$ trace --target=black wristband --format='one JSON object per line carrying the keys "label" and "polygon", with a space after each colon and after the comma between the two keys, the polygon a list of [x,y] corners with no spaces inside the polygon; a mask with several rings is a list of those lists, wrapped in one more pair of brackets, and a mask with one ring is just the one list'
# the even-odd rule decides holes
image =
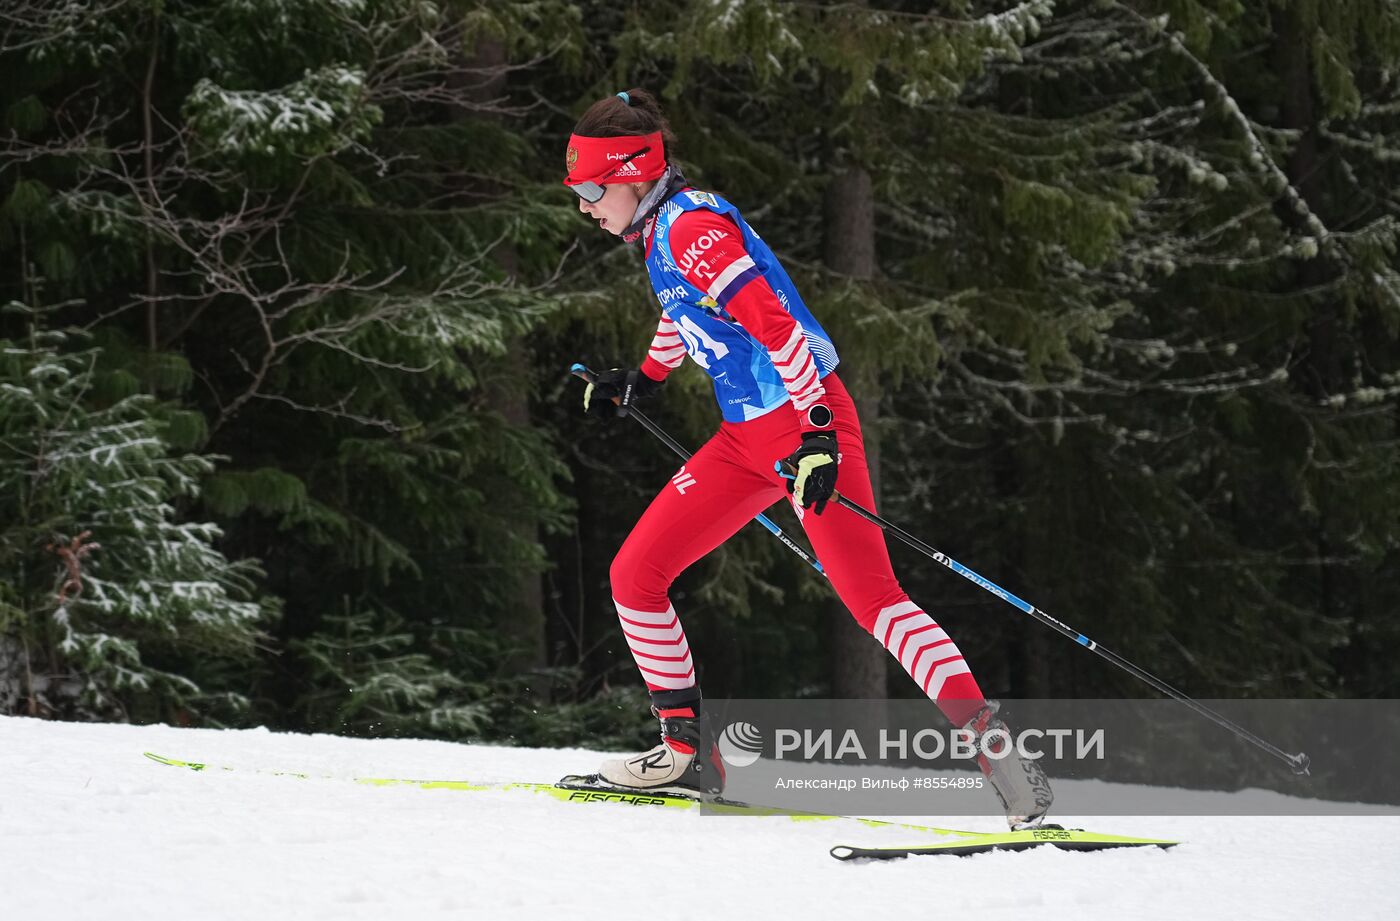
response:
{"label": "black wristband", "polygon": [[808,409],[804,417],[807,427],[814,429],[828,429],[832,427],[834,420],[834,413],[825,403],[818,403]]}

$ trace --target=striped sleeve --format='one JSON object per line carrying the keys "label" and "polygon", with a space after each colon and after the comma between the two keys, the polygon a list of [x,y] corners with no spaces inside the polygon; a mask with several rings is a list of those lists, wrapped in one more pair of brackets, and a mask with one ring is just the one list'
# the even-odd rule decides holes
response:
{"label": "striped sleeve", "polygon": [[811,412],[818,406],[827,407],[823,400],[826,392],[801,325],[784,309],[765,279],[758,278],[732,296],[727,309],[766,349],[785,386],[803,432],[831,429],[833,422],[831,412]]}
{"label": "striped sleeve", "polygon": [[803,413],[825,396],[825,390],[818,375],[818,368],[812,356],[801,326],[794,321],[792,330],[787,341],[775,352],[770,347],[770,356],[783,381],[796,410]]}
{"label": "striped sleeve", "polygon": [[669,317],[663,315],[660,321],[646,358],[641,367],[642,372],[654,380],[662,381],[683,361],[686,352],[675,324]]}
{"label": "striped sleeve", "polygon": [[767,351],[784,384],[804,431],[831,429],[832,419],[830,411],[813,413],[813,409],[824,404],[825,389],[819,377],[819,369],[799,322],[786,310],[744,246],[738,227],[726,217],[708,210],[692,210],[674,219],[670,231],[671,246],[677,265],[691,283],[708,294],[720,309],[726,310]]}

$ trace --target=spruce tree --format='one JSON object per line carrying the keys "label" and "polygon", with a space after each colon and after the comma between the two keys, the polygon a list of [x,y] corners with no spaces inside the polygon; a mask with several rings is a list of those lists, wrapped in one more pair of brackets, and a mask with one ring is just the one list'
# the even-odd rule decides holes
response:
{"label": "spruce tree", "polygon": [[[10,264],[38,261],[63,320],[91,327],[113,360],[133,372],[175,366],[189,369],[177,397],[203,419],[204,448],[226,457],[208,476],[200,499],[225,529],[224,550],[267,559],[266,587],[286,602],[273,639],[292,653],[269,653],[249,680],[266,721],[331,720],[327,692],[339,693],[352,727],[357,694],[318,662],[350,629],[414,637],[406,654],[398,641],[364,650],[359,660],[374,655],[453,698],[445,702],[414,694],[384,697],[405,725],[421,714],[462,714],[488,678],[511,688],[510,645],[480,627],[514,604],[523,572],[547,565],[532,533],[516,527],[522,516],[557,529],[562,509],[549,442],[518,413],[495,406],[484,384],[521,371],[508,365],[514,344],[554,307],[540,286],[557,264],[556,212],[532,208],[520,193],[519,164],[527,148],[508,126],[519,110],[475,94],[476,84],[505,67],[475,68],[461,54],[481,33],[505,33],[527,62],[556,31],[510,5],[258,1],[234,4],[103,4],[77,23],[26,7],[25,38],[0,53],[10,127],[1,249]],[[75,123],[62,106],[74,91],[96,99],[89,121]],[[462,176],[484,177],[513,193],[486,200]],[[508,279],[491,254],[515,245],[518,277]],[[476,718],[462,717],[440,731],[475,732]],[[155,375],[135,374],[152,393],[165,385]],[[452,631],[469,646],[443,640]]]}
{"label": "spruce tree", "polygon": [[216,459],[178,450],[171,442],[178,412],[133,389],[134,378],[104,364],[102,353],[77,332],[43,329],[35,313],[11,303],[5,325],[30,324],[26,335],[0,339],[0,573],[0,712],[47,716],[220,721],[244,717],[248,704],[246,680],[239,680],[276,608],[256,587],[262,572],[254,560],[230,560],[216,549],[221,529],[186,512]]}

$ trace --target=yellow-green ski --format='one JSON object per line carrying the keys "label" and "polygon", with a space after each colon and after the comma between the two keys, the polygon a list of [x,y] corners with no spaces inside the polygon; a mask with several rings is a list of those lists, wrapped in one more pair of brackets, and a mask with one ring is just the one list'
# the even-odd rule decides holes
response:
{"label": "yellow-green ski", "polygon": [[[979,838],[988,833],[966,831],[883,820],[797,811],[721,799],[706,801],[676,794],[644,794],[555,783],[523,782],[488,782],[457,780],[430,780],[364,777],[352,778],[354,782],[374,786],[414,786],[419,788],[478,792],[491,791],[526,792],[540,794],[568,803],[610,803],[633,806],[653,806],[680,809],[704,809],[707,814],[784,816],[794,821],[821,821],[844,820],[872,827],[896,827],[923,833],[962,838]],[[198,771],[214,770],[237,771],[241,769],[175,759],[145,751],[145,757],[162,764]],[[256,770],[255,773],[311,779],[312,775],[298,772]]]}
{"label": "yellow-green ski", "polygon": [[1156,847],[1164,849],[1172,847],[1181,842],[1104,834],[1050,825],[1028,830],[978,835],[964,839],[900,847],[862,847],[839,845],[831,849],[830,854],[838,860],[894,859],[922,855],[944,855],[965,856],[999,850],[1020,850],[1048,846],[1067,850],[1092,851],[1130,847]]}
{"label": "yellow-green ski", "polygon": [[[364,777],[353,781],[372,786],[414,786],[419,788],[482,792],[489,791],[527,792],[544,795],[566,803],[611,803],[621,805],[703,810],[712,814],[763,816],[784,816],[793,821],[848,821],[871,827],[895,827],[949,839],[941,841],[901,847],[862,847],[842,845],[832,848],[830,854],[841,861],[887,859],[936,854],[962,856],[999,850],[1021,850],[1048,845],[1073,851],[1152,846],[1169,848],[1180,842],[1112,835],[1049,826],[1018,832],[975,832],[883,820],[789,810],[720,799],[707,801],[670,793],[644,794],[561,783],[517,782],[488,782],[457,780],[426,780]],[[243,771],[230,767],[180,760],[148,752],[144,756],[158,763],[195,770]],[[252,772],[310,780],[314,776],[302,772],[256,770]]]}

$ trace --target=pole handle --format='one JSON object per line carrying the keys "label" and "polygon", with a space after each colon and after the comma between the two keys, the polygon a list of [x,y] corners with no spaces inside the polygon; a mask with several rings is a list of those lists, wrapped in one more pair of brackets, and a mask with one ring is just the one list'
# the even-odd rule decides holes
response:
{"label": "pole handle", "polygon": [[[775,471],[784,479],[791,480],[795,480],[796,473],[794,468],[783,460],[775,461],[774,467]],[[844,504],[844,500],[839,491],[833,490],[829,501],[838,505]]]}
{"label": "pole handle", "polygon": [[[570,368],[570,373],[574,376],[586,382],[591,384],[596,382],[596,374],[584,365],[576,362]],[[607,398],[619,407],[617,415],[628,415],[621,408],[621,397]]]}

